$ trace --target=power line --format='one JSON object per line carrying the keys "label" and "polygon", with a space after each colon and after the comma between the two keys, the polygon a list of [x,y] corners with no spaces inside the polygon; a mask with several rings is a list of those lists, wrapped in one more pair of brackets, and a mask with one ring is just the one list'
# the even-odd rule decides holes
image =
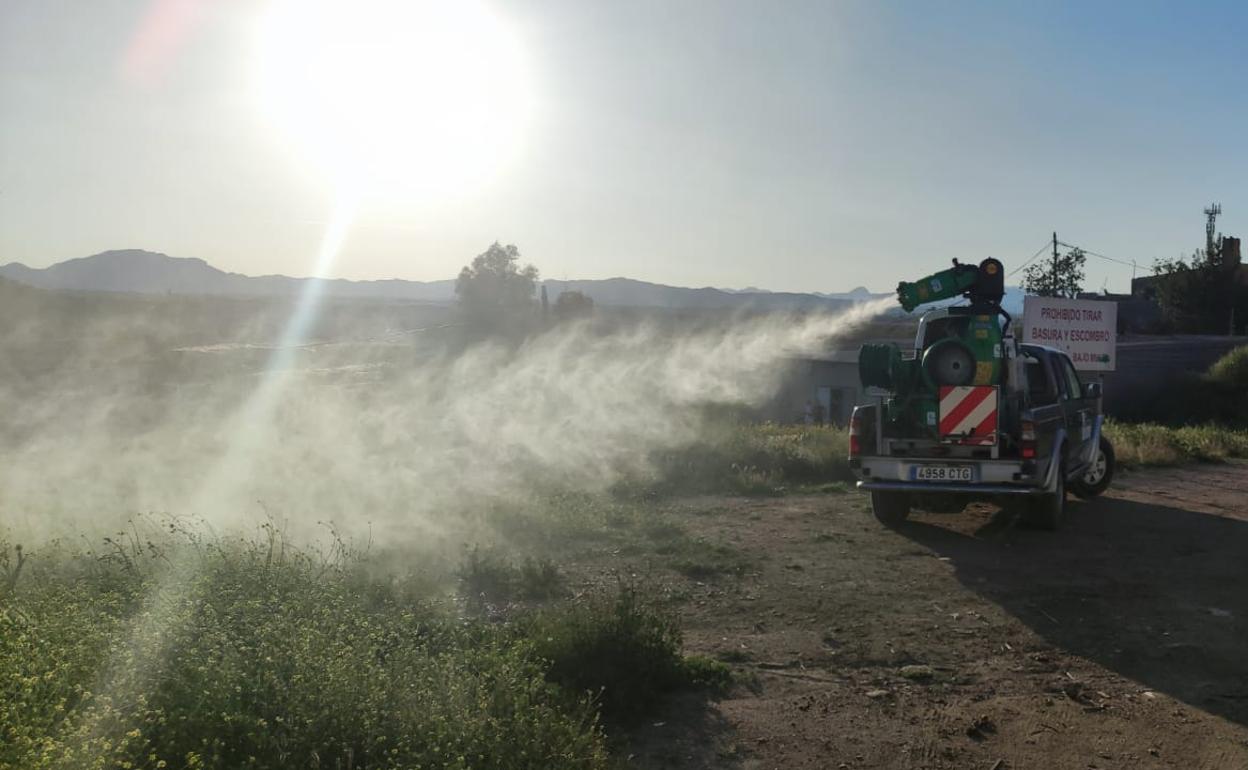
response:
{"label": "power line", "polygon": [[1083,253],[1125,266],[1137,267],[1136,263],[1122,260],[1111,257],[1089,250],[1085,248],[1059,241],[1059,244],[1068,248],[1079,248]]}
{"label": "power line", "polygon": [[1036,259],[1049,248],[1050,242],[1046,240],[1045,244],[1040,247],[1035,254],[1008,274],[1007,278],[1012,277]]}

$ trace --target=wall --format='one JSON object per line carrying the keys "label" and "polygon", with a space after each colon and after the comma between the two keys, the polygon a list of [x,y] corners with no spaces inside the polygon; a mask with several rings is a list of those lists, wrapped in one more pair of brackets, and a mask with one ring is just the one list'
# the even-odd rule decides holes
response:
{"label": "wall", "polygon": [[1105,410],[1109,415],[1132,419],[1148,419],[1147,407],[1156,399],[1165,398],[1167,386],[1179,377],[1206,371],[1211,364],[1234,347],[1248,344],[1248,337],[1207,336],[1203,335],[1179,335],[1160,337],[1140,337],[1120,339],[1117,348],[1117,370],[1104,374]]}

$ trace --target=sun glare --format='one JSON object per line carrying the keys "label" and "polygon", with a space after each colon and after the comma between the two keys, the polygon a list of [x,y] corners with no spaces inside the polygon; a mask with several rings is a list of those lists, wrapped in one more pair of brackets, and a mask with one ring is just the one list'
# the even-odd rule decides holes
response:
{"label": "sun glare", "polygon": [[274,0],[259,23],[256,91],[264,114],[301,156],[329,176],[336,185],[366,193],[455,193],[486,183],[517,151],[532,105],[521,49],[512,31],[479,0]]}

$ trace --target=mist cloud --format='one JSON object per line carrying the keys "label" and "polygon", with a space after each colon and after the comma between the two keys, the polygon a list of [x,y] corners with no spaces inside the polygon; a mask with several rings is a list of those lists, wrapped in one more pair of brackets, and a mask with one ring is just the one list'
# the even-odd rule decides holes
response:
{"label": "mist cloud", "polygon": [[[411,361],[391,347],[325,346],[303,350],[279,370],[177,379],[173,384],[137,381],[101,368],[99,377],[79,377],[33,399],[5,392],[5,404],[25,428],[0,457],[0,521],[19,534],[67,532],[113,524],[134,513],[153,512],[200,516],[214,527],[230,528],[272,514],[299,533],[328,520],[350,532],[367,525],[384,537],[414,537],[439,527],[459,510],[525,493],[536,481],[590,491],[603,490],[626,474],[646,471],[651,452],[689,444],[704,431],[702,404],[721,403],[760,404],[776,392],[789,358],[821,351],[835,339],[893,305],[888,298],[836,315],[746,317],[718,327],[676,334],[650,323],[603,334],[586,323],[561,325],[516,347],[485,343],[454,355]],[[218,354],[201,368],[230,372],[230,354]]]}

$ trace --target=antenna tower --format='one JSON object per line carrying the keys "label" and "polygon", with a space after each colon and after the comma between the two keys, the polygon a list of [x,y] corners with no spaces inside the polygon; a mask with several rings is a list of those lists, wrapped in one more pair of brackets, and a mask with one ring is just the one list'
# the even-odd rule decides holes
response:
{"label": "antenna tower", "polygon": [[1216,221],[1217,216],[1221,214],[1221,208],[1219,203],[1214,203],[1204,209],[1204,212],[1207,218],[1206,233],[1206,254],[1208,258],[1213,258],[1218,250],[1215,243]]}

